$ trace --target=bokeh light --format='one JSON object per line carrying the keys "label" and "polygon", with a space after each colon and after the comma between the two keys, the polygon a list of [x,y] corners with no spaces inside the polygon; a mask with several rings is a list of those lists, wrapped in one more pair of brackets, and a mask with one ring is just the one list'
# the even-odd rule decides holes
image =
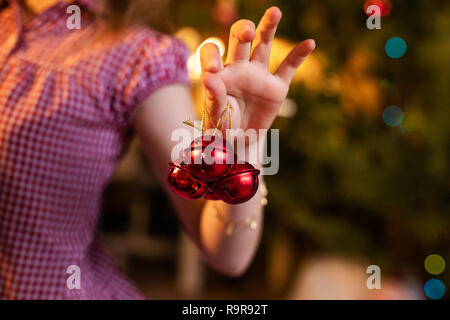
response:
{"label": "bokeh light", "polygon": [[295,115],[298,109],[298,107],[295,101],[291,99],[287,98],[286,98],[282,104],[279,110],[277,115],[280,117],[289,118]]}
{"label": "bokeh light", "polygon": [[382,116],[385,123],[389,126],[393,127],[401,125],[404,119],[404,113],[402,109],[400,107],[392,105],[386,108],[385,109]]}
{"label": "bokeh light", "polygon": [[380,88],[386,91],[392,91],[394,88],[395,87],[393,83],[390,81],[386,79],[383,79],[380,83]]}
{"label": "bokeh light", "polygon": [[427,272],[433,275],[437,275],[441,274],[444,270],[446,265],[445,261],[442,256],[441,256],[437,254],[432,254],[428,256],[427,256],[424,262],[424,266]]}
{"label": "bokeh light", "polygon": [[427,297],[431,299],[435,300],[439,299],[443,297],[446,291],[446,288],[442,281],[441,281],[437,279],[430,279],[425,283],[424,287],[424,291]]}
{"label": "bokeh light", "polygon": [[392,6],[389,0],[366,0],[364,6],[364,11],[367,15],[367,8],[371,5],[376,5],[380,7],[381,17],[385,17],[385,16],[389,15],[392,9]]}
{"label": "bokeh light", "polygon": [[225,26],[228,26],[232,24],[232,22],[238,18],[238,12],[236,6],[236,1],[234,0],[218,0],[215,8],[214,9],[213,15],[215,20],[221,24]]}
{"label": "bokeh light", "polygon": [[407,47],[406,43],[402,38],[398,37],[392,37],[386,42],[385,49],[387,55],[392,58],[399,58],[403,56],[405,54]]}
{"label": "bokeh light", "polygon": [[185,45],[189,48],[191,52],[194,52],[197,48],[201,42],[201,36],[200,32],[196,29],[192,27],[187,27],[187,26],[179,29],[175,34],[176,37],[184,42]]}

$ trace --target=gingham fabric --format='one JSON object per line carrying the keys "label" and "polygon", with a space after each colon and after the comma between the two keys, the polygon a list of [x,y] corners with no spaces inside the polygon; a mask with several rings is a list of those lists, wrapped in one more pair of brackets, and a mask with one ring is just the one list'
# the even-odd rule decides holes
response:
{"label": "gingham fabric", "polygon": [[[173,38],[149,29],[134,27],[115,34],[103,32],[87,11],[92,5],[92,1],[81,7],[83,13],[80,30],[69,30],[66,26],[66,3],[61,2],[35,17],[25,25],[21,22],[20,5],[14,0],[0,10],[0,299],[138,299],[143,297],[119,270],[97,243],[95,235],[100,209],[100,201],[104,187],[109,181],[127,143],[130,130],[129,116],[133,109],[156,89],[170,83],[188,83],[186,64],[188,52],[185,46]],[[67,287],[68,269],[73,264],[80,268],[80,289]]]}

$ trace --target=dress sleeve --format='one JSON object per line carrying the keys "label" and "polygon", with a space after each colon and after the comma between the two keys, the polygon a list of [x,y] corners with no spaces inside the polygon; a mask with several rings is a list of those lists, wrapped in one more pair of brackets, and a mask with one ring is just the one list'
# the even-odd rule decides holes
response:
{"label": "dress sleeve", "polygon": [[119,74],[119,80],[116,89],[116,97],[120,106],[123,121],[128,125],[130,115],[135,108],[144,100],[156,90],[168,84],[179,83],[188,85],[190,83],[187,68],[187,60],[189,55],[189,51],[185,45],[179,40],[172,36],[153,33],[149,33],[144,37],[134,49],[130,47],[131,52],[130,57],[123,65]]}

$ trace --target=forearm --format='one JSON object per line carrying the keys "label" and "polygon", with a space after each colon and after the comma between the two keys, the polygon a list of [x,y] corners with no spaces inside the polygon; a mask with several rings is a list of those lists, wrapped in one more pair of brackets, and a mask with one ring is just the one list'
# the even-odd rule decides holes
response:
{"label": "forearm", "polygon": [[265,190],[262,177],[260,177],[260,191],[256,193],[254,197],[245,203],[238,205],[230,205],[220,201],[207,201],[204,206],[200,216],[199,227],[199,239],[201,244],[201,248],[209,264],[218,270],[224,273],[235,276],[241,274],[245,271],[252,260],[258,246],[263,226],[263,207],[261,204],[265,198],[261,190]]}
{"label": "forearm", "polygon": [[[198,238],[202,252],[210,265],[222,272],[227,274],[236,276],[241,274],[246,270],[253,258],[259,244],[263,225],[264,206],[267,202],[266,197],[267,193],[262,174],[259,174],[259,186],[258,190],[250,200],[238,205],[231,205],[221,201],[206,201],[199,218]],[[240,161],[255,161],[258,163],[252,163],[254,167],[261,170],[260,159],[262,159],[263,143],[258,143],[258,140],[246,145],[245,151],[238,148],[235,150]]]}
{"label": "forearm", "polygon": [[[231,276],[237,276],[241,274],[245,271],[252,260],[259,244],[263,225],[264,206],[267,202],[266,196],[267,192],[262,175],[259,175],[259,191],[247,202],[237,205],[231,205],[222,201],[204,200],[185,200],[182,202],[175,198],[175,202],[180,220],[183,222],[185,229],[190,236],[196,243],[200,250],[205,261],[216,270]],[[195,214],[192,210],[192,206],[186,206],[189,204],[196,204]]]}
{"label": "forearm", "polygon": [[[248,202],[238,205],[229,205],[221,201],[191,200],[184,199],[170,190],[167,181],[168,164],[172,150],[177,142],[171,140],[172,131],[177,129],[186,117],[194,118],[189,92],[186,88],[178,86],[170,86],[159,90],[148,99],[144,103],[134,114],[132,120],[135,129],[139,135],[142,145],[155,172],[158,176],[170,199],[184,228],[190,237],[197,245],[206,261],[216,269],[227,274],[236,275],[245,270],[254,255],[259,242],[263,219],[261,205],[262,192],[258,192]],[[170,118],[164,108],[157,108],[160,106],[171,105]],[[230,232],[230,223],[234,228],[233,233],[227,235],[227,227]],[[154,118],[165,119],[167,121],[153,121]],[[249,223],[245,228],[245,219],[249,219]],[[260,182],[259,191],[264,190]],[[186,131],[193,128],[186,127]],[[193,136],[193,130],[189,133]]]}

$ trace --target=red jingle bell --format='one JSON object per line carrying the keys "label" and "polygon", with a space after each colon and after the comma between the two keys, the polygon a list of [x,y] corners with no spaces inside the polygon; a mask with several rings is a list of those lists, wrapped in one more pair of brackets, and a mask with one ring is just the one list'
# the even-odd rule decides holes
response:
{"label": "red jingle bell", "polygon": [[[236,164],[237,156],[233,151],[232,147],[222,137],[214,135],[204,135],[193,140],[190,146],[184,150],[180,165],[171,163],[168,176],[168,181],[171,189],[182,197],[190,199],[196,199],[203,196],[209,200],[221,200],[230,204],[239,204],[247,201],[254,196],[258,188],[259,184],[258,176],[260,171],[256,169],[249,163],[240,164]],[[214,125],[215,131],[223,129],[224,114],[228,111],[229,129],[232,129],[232,110],[231,105],[227,102],[224,111],[216,125]],[[204,132],[204,122],[208,113],[205,107],[203,107],[202,119],[200,130]],[[196,128],[191,121],[183,121],[183,123]]]}
{"label": "red jingle bell", "polygon": [[218,136],[202,136],[193,140],[189,148],[185,149],[183,159],[186,164],[186,166],[193,176],[204,181],[212,182],[222,178],[229,172],[234,162],[234,154],[229,144],[222,138]]}
{"label": "red jingle bell", "polygon": [[176,163],[169,163],[168,182],[171,189],[176,193],[182,197],[186,199],[197,199],[202,197],[210,188],[202,181],[192,176],[192,175],[183,163],[180,164]]}
{"label": "red jingle bell", "polygon": [[258,189],[259,183],[258,176],[261,170],[255,169],[250,163],[246,163],[242,164],[234,164],[228,175],[219,181],[213,184],[213,188],[220,198],[223,201],[230,204],[238,204],[246,202],[253,197]]}
{"label": "red jingle bell", "polygon": [[208,200],[220,200],[220,195],[214,190],[212,190],[210,191],[206,193],[205,192],[204,198]]}

